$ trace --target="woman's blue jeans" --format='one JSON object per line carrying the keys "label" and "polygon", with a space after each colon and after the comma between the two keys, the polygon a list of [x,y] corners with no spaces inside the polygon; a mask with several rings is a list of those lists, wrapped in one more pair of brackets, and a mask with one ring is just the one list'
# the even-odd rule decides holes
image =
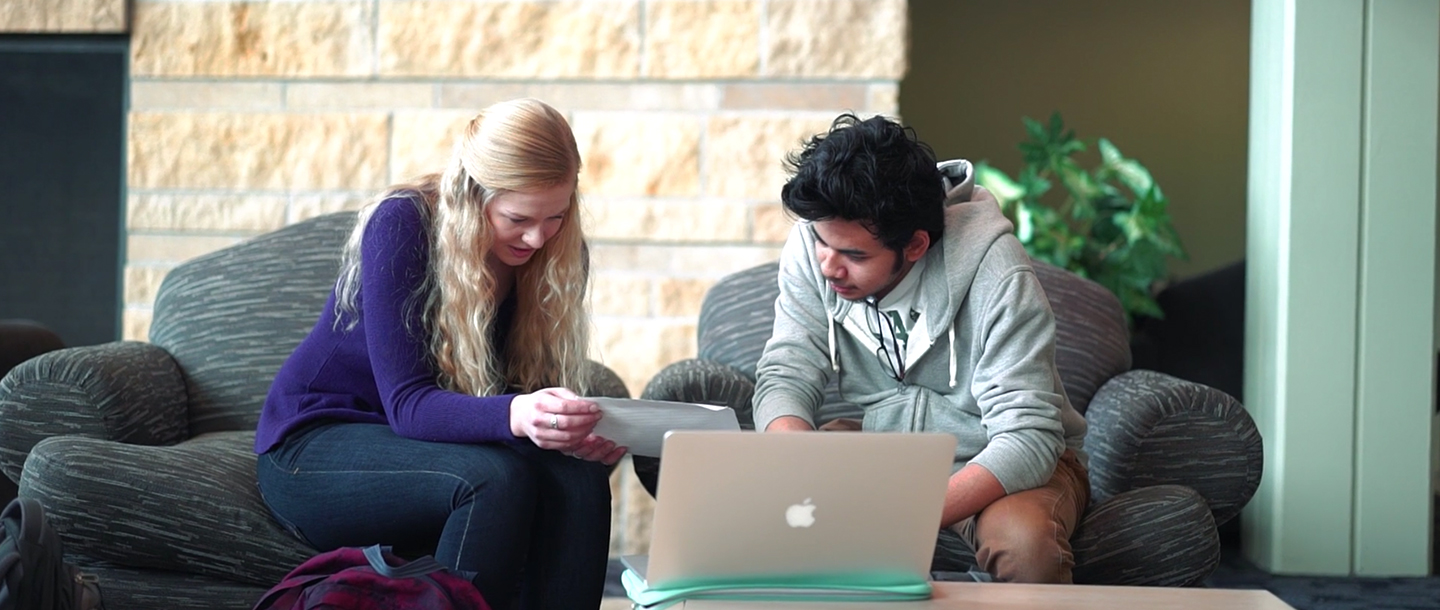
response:
{"label": "woman's blue jeans", "polygon": [[322,552],[344,546],[391,545],[400,553],[432,554],[443,564],[459,572],[474,573],[473,581],[493,608],[597,608],[602,597],[608,553],[610,520],[610,490],[606,466],[538,448],[526,439],[507,443],[459,444],[418,441],[397,436],[387,425],[326,422],[290,433],[282,444],[259,457],[257,474],[262,495],[279,523]]}

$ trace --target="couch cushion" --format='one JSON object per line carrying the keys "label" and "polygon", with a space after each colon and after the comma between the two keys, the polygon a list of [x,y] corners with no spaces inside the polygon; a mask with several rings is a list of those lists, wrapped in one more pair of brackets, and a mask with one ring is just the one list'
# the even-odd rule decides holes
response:
{"label": "couch cushion", "polygon": [[163,282],[155,302],[149,341],[168,350],[184,372],[189,396],[190,434],[229,430],[254,430],[265,395],[279,367],[315,324],[337,278],[342,246],[355,222],[355,213],[344,212],[314,218],[187,262],[172,270]]}
{"label": "couch cushion", "polygon": [[758,360],[773,330],[775,302],[778,296],[778,263],[767,263],[731,274],[718,281],[707,293],[703,301],[698,321],[698,357],[734,367],[751,379],[755,378]]}
{"label": "couch cushion", "polygon": [[1083,415],[1099,387],[1112,377],[1130,369],[1131,363],[1128,328],[1119,299],[1099,284],[1047,263],[1032,260],[1032,265],[1050,302],[1056,324],[1056,365],[1073,407]]}

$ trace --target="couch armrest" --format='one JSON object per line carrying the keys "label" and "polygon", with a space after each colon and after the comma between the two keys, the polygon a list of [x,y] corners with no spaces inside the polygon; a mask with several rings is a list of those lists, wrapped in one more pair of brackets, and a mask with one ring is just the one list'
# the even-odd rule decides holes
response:
{"label": "couch armrest", "polygon": [[[106,562],[116,566],[208,575],[226,581],[268,586],[280,581],[287,571],[318,552],[292,534],[272,517],[257,487],[253,431],[205,433],[167,447],[143,446],[75,436],[53,437],[34,446],[19,487],[22,495],[40,500],[62,541],[66,555],[80,559],[79,563]],[[142,607],[168,607],[172,604],[153,603]]]}
{"label": "couch armrest", "polygon": [[[742,429],[754,429],[751,403],[754,392],[754,382],[736,367],[705,359],[687,359],[670,364],[657,373],[646,385],[640,397],[649,400],[662,400],[727,406],[734,409]],[[632,468],[643,487],[655,498],[658,491],[659,458],[632,455]]]}
{"label": "couch armrest", "polygon": [[1157,485],[1133,490],[1113,496],[1103,502],[1094,502],[1081,520],[1071,540],[1075,561],[1073,576],[1076,584],[1093,584],[1139,586],[1200,586],[1220,563],[1221,547],[1216,524],[1203,498],[1191,488],[1175,485]]}
{"label": "couch armrest", "polygon": [[585,370],[583,374],[585,378],[585,393],[589,396],[616,398],[630,398],[629,390],[620,377],[610,368],[603,364],[593,360],[587,360]]}
{"label": "couch armrest", "polygon": [[148,343],[116,342],[52,351],[22,363],[0,381],[0,468],[11,480],[18,481],[28,454],[37,443],[52,436],[73,435],[145,445],[170,445],[188,437],[185,382],[177,365],[166,351]]}
{"label": "couch armrest", "polygon": [[1133,370],[1114,377],[1098,390],[1085,416],[1090,427],[1085,443],[1090,463],[1093,502],[1099,503],[1132,489],[1169,484],[1183,485],[1199,492],[1209,506],[1218,525],[1238,514],[1256,491],[1263,471],[1263,447],[1256,425],[1240,403],[1220,390],[1153,371]]}
{"label": "couch armrest", "polygon": [[670,364],[657,373],[646,385],[641,395],[642,399],[675,401],[727,406],[734,409],[742,428],[753,429],[752,399],[754,392],[754,382],[741,371],[732,366],[705,359],[687,359]]}

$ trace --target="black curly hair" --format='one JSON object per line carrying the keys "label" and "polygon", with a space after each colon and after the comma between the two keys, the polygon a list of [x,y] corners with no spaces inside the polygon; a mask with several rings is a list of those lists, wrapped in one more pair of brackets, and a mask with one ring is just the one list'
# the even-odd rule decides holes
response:
{"label": "black curly hair", "polygon": [[791,177],[782,188],[781,198],[786,211],[800,218],[811,221],[836,219],[861,222],[887,249],[900,253],[918,229],[926,231],[932,244],[939,243],[944,228],[943,205],[945,194],[933,150],[918,139],[913,129],[881,116],[863,119],[847,112],[835,119],[827,133],[814,136],[799,150],[788,155],[785,162]]}

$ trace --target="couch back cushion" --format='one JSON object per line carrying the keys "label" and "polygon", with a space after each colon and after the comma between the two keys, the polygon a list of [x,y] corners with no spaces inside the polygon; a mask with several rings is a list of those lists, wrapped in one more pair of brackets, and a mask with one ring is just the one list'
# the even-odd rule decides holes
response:
{"label": "couch back cushion", "polygon": [[167,350],[174,357],[186,379],[191,435],[228,430],[254,430],[265,397],[279,367],[316,323],[337,277],[342,246],[355,222],[354,212],[342,212],[310,219],[183,263],[168,274],[157,293],[149,341]]}
{"label": "couch back cushion", "polygon": [[1115,295],[1099,284],[1048,263],[1032,260],[1032,265],[1051,305],[1056,321],[1056,365],[1072,405],[1083,415],[1100,386],[1113,377],[1130,369],[1131,361],[1128,329],[1121,304]]}
{"label": "couch back cushion", "polygon": [[[1057,267],[1038,261],[1031,261],[1050,301],[1056,317],[1057,367],[1073,405],[1083,414],[1098,388],[1110,378],[1129,369],[1131,363],[1127,329],[1119,301],[1113,294],[1098,284]],[[767,263],[731,274],[721,279],[705,296],[698,322],[698,357],[734,366],[753,380],[758,360],[771,334],[774,321],[774,303],[778,295],[778,263]],[[861,409],[840,399],[833,380],[826,392],[826,401],[818,416],[822,422],[838,417],[858,417]]]}

